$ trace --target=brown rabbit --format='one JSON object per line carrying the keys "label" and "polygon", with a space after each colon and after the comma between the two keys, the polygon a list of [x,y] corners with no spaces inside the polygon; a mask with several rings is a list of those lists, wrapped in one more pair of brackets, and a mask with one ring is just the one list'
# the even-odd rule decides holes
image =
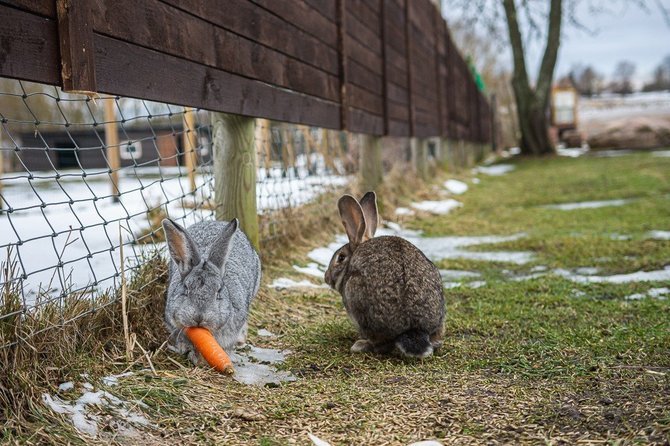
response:
{"label": "brown rabbit", "polygon": [[360,338],[351,348],[351,352],[366,352],[391,353],[396,347],[403,355],[422,358],[430,356],[442,343],[444,317],[445,313],[443,287],[438,269],[419,249],[404,239],[394,236],[373,237],[379,222],[375,192],[367,192],[360,202],[350,195],[343,195],[338,202],[339,212],[350,242],[334,253],[325,275],[325,281],[342,295],[344,305],[349,317],[359,331]]}

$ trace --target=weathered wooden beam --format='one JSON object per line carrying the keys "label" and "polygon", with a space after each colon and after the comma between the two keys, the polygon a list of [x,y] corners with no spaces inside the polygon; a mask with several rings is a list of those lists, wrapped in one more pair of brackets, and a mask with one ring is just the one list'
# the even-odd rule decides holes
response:
{"label": "weathered wooden beam", "polygon": [[238,218],[240,222],[240,227],[247,236],[256,250],[260,250],[256,195],[255,130],[255,119],[238,115],[212,112],[211,117],[214,159],[216,216],[220,220],[230,221],[234,218]]}
{"label": "weathered wooden beam", "polygon": [[359,159],[360,166],[359,169],[359,184],[362,192],[374,190],[382,183],[383,179],[382,149],[381,144],[381,138],[376,136],[368,135],[360,135],[361,141]]}
{"label": "weathered wooden beam", "polygon": [[189,179],[190,191],[192,194],[196,189],[196,184],[195,177],[197,166],[197,158],[196,151],[198,146],[197,137],[197,130],[195,124],[195,110],[186,106],[184,109],[183,130],[183,149],[185,161],[185,165]]}
{"label": "weathered wooden beam", "polygon": [[95,54],[93,42],[93,26],[91,10],[91,3],[87,0],[56,0],[58,23],[58,28],[61,62],[61,69],[62,87],[64,91],[86,93],[97,92],[95,72]]}
{"label": "weathered wooden beam", "polygon": [[118,126],[115,109],[116,101],[114,97],[108,96],[103,99],[104,105],[104,120],[106,155],[108,164],[111,183],[111,190],[114,202],[118,202],[120,197],[119,182],[119,171],[121,167],[119,142],[118,133]]}

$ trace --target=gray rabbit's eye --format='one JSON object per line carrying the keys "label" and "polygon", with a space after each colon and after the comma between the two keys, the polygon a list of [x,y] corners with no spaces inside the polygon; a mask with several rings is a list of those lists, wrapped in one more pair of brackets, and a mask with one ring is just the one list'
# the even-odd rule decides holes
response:
{"label": "gray rabbit's eye", "polygon": [[346,259],[346,255],[344,253],[340,253],[337,258],[337,262],[340,263],[344,261]]}

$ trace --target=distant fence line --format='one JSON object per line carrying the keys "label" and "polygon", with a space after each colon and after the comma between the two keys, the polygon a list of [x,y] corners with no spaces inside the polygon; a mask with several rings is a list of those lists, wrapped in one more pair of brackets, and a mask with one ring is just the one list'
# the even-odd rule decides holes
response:
{"label": "distant fence line", "polygon": [[5,37],[0,65],[0,76],[61,86],[66,91],[101,92],[242,115],[375,135],[438,137],[482,143],[491,142],[491,110],[488,102],[475,84],[468,67],[451,40],[445,21],[430,0],[225,0],[214,3],[206,0],[43,0],[1,0],[0,5],[0,34]]}

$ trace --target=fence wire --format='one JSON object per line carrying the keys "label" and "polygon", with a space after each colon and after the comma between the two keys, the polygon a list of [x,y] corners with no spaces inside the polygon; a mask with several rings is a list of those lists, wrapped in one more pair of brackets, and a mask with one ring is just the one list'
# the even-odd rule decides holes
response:
{"label": "fence wire", "polygon": [[[165,253],[160,222],[167,216],[186,226],[201,220],[214,218],[216,213],[210,117],[207,111],[121,97],[93,97],[65,93],[56,87],[0,78],[0,300],[0,323],[11,317],[72,298],[91,298],[104,290],[119,287],[122,272],[119,246],[124,245],[124,270],[130,275],[151,257]],[[346,185],[356,168],[355,157],[343,133],[257,120],[255,143],[257,155],[257,199],[262,242],[286,236],[284,220],[302,206],[327,191]],[[10,312],[5,310],[10,290],[20,296],[20,305]]]}

